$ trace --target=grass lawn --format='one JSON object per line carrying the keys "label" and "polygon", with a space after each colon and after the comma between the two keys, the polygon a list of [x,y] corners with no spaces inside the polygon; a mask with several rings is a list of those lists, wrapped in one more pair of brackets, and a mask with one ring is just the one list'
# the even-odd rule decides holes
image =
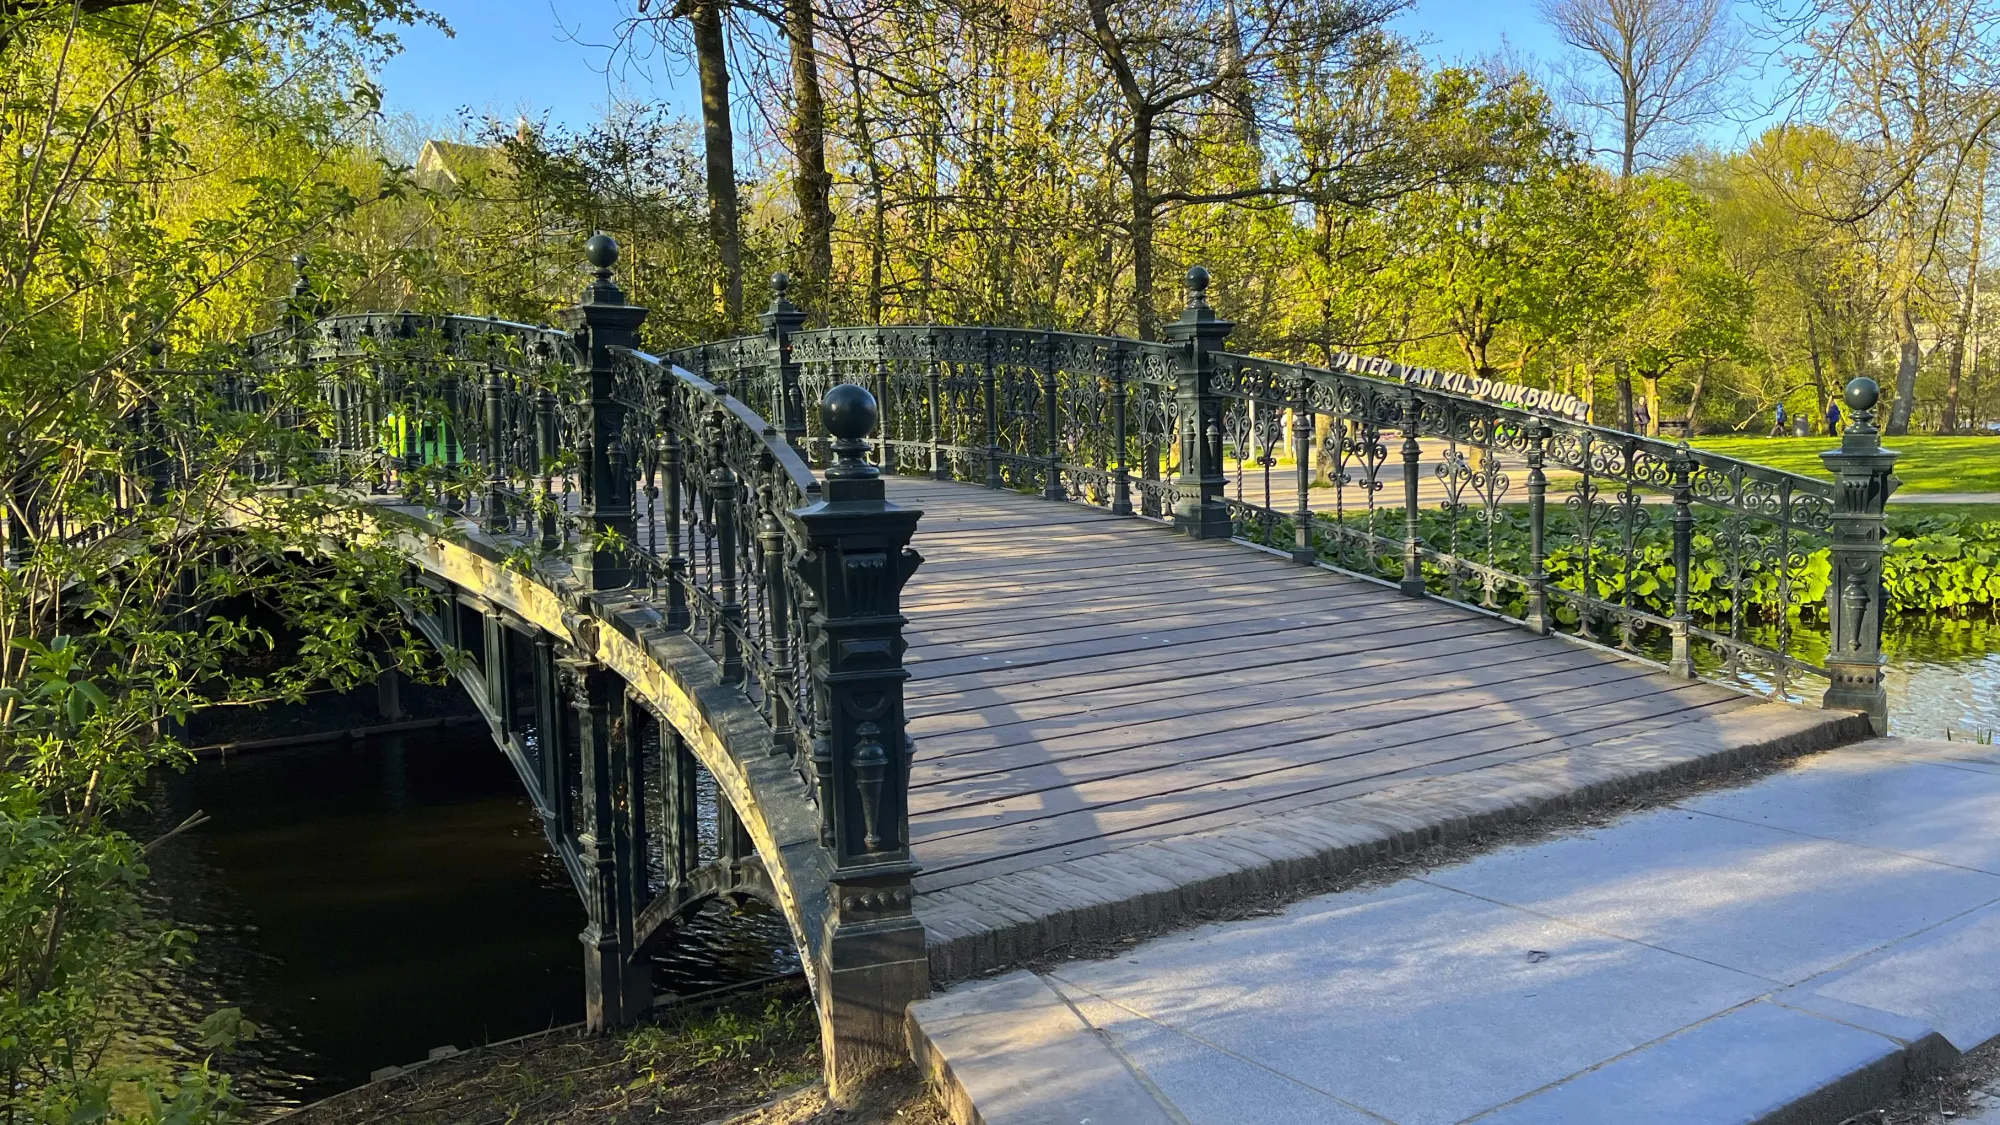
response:
{"label": "grass lawn", "polygon": [[[2000,492],[2000,438],[1980,437],[1910,436],[1884,439],[1884,445],[1900,454],[1895,473],[1903,481],[1898,493]],[[1692,440],[1694,446],[1770,467],[1816,477],[1826,475],[1819,453],[1838,446],[1838,440],[1825,437],[1703,437]]]}

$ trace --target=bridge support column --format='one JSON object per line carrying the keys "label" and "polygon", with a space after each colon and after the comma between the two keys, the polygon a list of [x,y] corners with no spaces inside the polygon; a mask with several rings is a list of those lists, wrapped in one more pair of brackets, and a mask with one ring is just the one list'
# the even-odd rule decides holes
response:
{"label": "bridge support column", "polygon": [[1880,390],[1873,380],[1863,377],[1849,382],[1844,395],[1853,420],[1838,449],[1820,455],[1837,481],[1828,601],[1832,638],[1827,663],[1830,685],[1823,699],[1824,707],[1854,709],[1867,713],[1877,734],[1887,733],[1887,707],[1881,639],[1887,600],[1883,577],[1885,503],[1899,482],[1892,474],[1897,454],[1881,447],[1879,432],[1873,421]]}
{"label": "bridge support column", "polygon": [[650,963],[634,957],[635,886],[643,887],[643,871],[628,870],[633,850],[630,811],[635,795],[625,788],[631,753],[630,729],[624,710],[624,683],[603,666],[578,661],[564,661],[579,735],[583,821],[576,840],[583,871],[588,924],[580,936],[585,952],[586,1024],[591,1032],[631,1024],[650,1009],[652,995]]}
{"label": "bridge support column", "polygon": [[553,638],[544,633],[536,636],[532,655],[535,697],[534,702],[537,735],[535,761],[540,770],[537,780],[540,798],[537,804],[550,845],[560,854],[568,835],[564,758],[566,753],[564,705],[560,671]]}
{"label": "bridge support column", "polygon": [[808,656],[813,698],[811,757],[823,845],[833,854],[831,901],[816,977],[828,1080],[837,1096],[864,1075],[906,1058],[905,1009],[928,993],[929,974],[923,926],[912,914],[912,863],[908,840],[907,788],[912,747],[905,731],[901,589],[922,559],[907,547],[920,514],[888,503],[878,470],[865,460],[877,413],[872,397],[859,387],[841,386],[830,391],[823,406],[824,430],[834,437],[835,463],[826,471],[824,501],[796,511],[814,549],[798,566],[814,594]]}
{"label": "bridge support column", "polygon": [[1228,538],[1233,533],[1227,504],[1221,426],[1222,401],[1211,386],[1214,367],[1213,352],[1222,350],[1234,323],[1220,318],[1209,305],[1206,295],[1209,273],[1199,265],[1187,271],[1188,301],[1181,317],[1163,328],[1168,341],[1178,346],[1177,395],[1181,419],[1179,496],[1174,508],[1174,525],[1194,538]]}

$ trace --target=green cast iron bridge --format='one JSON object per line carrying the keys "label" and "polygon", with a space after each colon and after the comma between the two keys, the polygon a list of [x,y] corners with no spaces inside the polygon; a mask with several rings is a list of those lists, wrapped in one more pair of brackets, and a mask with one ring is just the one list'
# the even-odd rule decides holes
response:
{"label": "green cast iron bridge", "polygon": [[[1831,746],[1884,729],[1882,519],[1894,458],[1875,437],[1872,383],[1848,388],[1856,422],[1819,477],[1798,476],[1539,410],[1451,393],[1431,374],[1346,356],[1321,369],[1234,354],[1199,269],[1163,342],[986,327],[884,326],[807,330],[780,277],[760,334],[653,356],[637,348],[643,318],[614,282],[615,244],[600,234],[587,247],[593,272],[562,328],[409,313],[297,317],[256,339],[224,393],[251,410],[273,372],[312,368],[335,422],[324,431],[324,481],[364,500],[401,531],[415,581],[435,595],[405,607],[455,666],[530,795],[585,905],[588,1022],[599,1029],[636,1020],[651,1004],[647,949],[683,915],[718,895],[759,897],[783,911],[810,974],[834,1086],[907,1054],[903,1010],[935,985],[1088,945],[1465,831],[1524,793],[1585,800],[1611,776],[1676,776],[1761,754]],[[697,813],[704,773],[718,794],[712,836]]]}

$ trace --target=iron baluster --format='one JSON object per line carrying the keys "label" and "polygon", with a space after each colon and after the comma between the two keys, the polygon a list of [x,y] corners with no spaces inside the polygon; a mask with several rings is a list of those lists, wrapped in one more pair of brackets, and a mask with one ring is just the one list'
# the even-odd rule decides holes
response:
{"label": "iron baluster", "polygon": [[1131,515],[1133,511],[1130,495],[1130,481],[1128,459],[1128,388],[1126,371],[1127,351],[1123,343],[1113,345],[1110,354],[1112,392],[1111,399],[1115,456],[1113,495],[1110,511],[1116,515]]}
{"label": "iron baluster", "polygon": [[685,538],[683,525],[684,455],[680,434],[685,409],[675,388],[663,388],[659,419],[664,502],[663,520],[666,530],[667,628],[684,631],[689,625],[688,591],[689,561],[685,552]]}
{"label": "iron baluster", "polygon": [[1638,610],[1635,600],[1636,577],[1639,571],[1639,531],[1646,521],[1641,497],[1637,489],[1639,437],[1631,437],[1622,442],[1621,453],[1623,487],[1619,494],[1621,547],[1624,558],[1620,573],[1620,590],[1619,603],[1623,610],[1618,616],[1619,648],[1635,652],[1636,614]]}
{"label": "iron baluster", "polygon": [[998,386],[995,365],[995,341],[991,330],[981,328],[980,333],[982,348],[982,384],[984,400],[986,447],[986,487],[998,490],[1002,485],[1000,466],[999,423],[997,403]]}
{"label": "iron baluster", "polygon": [[1061,500],[1066,497],[1061,477],[1062,452],[1059,415],[1060,411],[1055,334],[1051,330],[1044,330],[1041,337],[1042,366],[1041,371],[1041,388],[1046,439],[1046,464],[1043,494],[1046,499]]}
{"label": "iron baluster", "polygon": [[554,488],[554,472],[560,456],[556,397],[552,390],[544,388],[537,391],[537,451],[540,470],[538,475],[540,536],[539,545],[544,553],[561,550],[562,540]]}
{"label": "iron baluster", "polygon": [[768,719],[773,729],[773,755],[792,756],[796,750],[795,695],[791,624],[785,538],[777,511],[777,502],[773,489],[767,485],[759,489],[759,517],[758,532],[763,572],[761,576],[768,615],[769,680],[763,687]]}
{"label": "iron baluster", "polygon": [[[707,487],[713,506],[712,521],[717,563],[717,589],[721,682],[728,684],[740,683],[743,677],[743,664],[740,640],[744,610],[739,600],[737,554],[739,482],[730,468],[718,459],[708,476]],[[711,449],[719,453],[726,438],[722,431],[723,421],[718,413],[711,415],[708,437]]]}
{"label": "iron baluster", "polygon": [[484,501],[485,528],[489,533],[500,534],[509,530],[503,495],[506,482],[505,456],[501,431],[503,386],[498,366],[489,362],[484,389],[484,409],[486,429],[485,458],[487,486]]}
{"label": "iron baluster", "polygon": [[928,389],[929,468],[931,477],[936,480],[949,480],[941,450],[942,392],[942,375],[935,330],[927,329],[923,338]]}
{"label": "iron baluster", "polygon": [[1688,444],[1682,442],[1677,445],[1670,462],[1671,486],[1674,513],[1672,519],[1672,561],[1674,569],[1674,597],[1670,631],[1671,650],[1668,670],[1671,675],[1692,679],[1695,675],[1692,659],[1690,601],[1693,534],[1695,519],[1692,509],[1691,483],[1693,460]]}
{"label": "iron baluster", "polygon": [[1314,539],[1314,526],[1310,503],[1311,461],[1316,424],[1316,415],[1308,397],[1309,383],[1301,378],[1297,387],[1293,409],[1292,430],[1296,497],[1292,557],[1295,562],[1311,565],[1317,561],[1317,549]]}
{"label": "iron baluster", "polygon": [[894,413],[889,391],[890,384],[886,340],[882,332],[878,330],[871,334],[871,347],[872,369],[870,375],[871,392],[881,407],[877,415],[876,441],[873,452],[875,465],[889,471],[893,471],[895,449],[888,432]]}
{"label": "iron baluster", "polygon": [[1419,518],[1419,480],[1421,448],[1418,436],[1420,407],[1414,391],[1406,389],[1401,399],[1403,440],[1402,449],[1405,521],[1403,554],[1404,564],[1400,587],[1403,593],[1413,596],[1424,596],[1426,592],[1421,566],[1422,547]]}
{"label": "iron baluster", "polygon": [[1547,596],[1546,545],[1546,505],[1547,481],[1544,468],[1549,427],[1538,419],[1530,418],[1527,422],[1527,480],[1530,532],[1530,555],[1527,579],[1527,604],[1523,622],[1531,631],[1545,635],[1551,630]]}

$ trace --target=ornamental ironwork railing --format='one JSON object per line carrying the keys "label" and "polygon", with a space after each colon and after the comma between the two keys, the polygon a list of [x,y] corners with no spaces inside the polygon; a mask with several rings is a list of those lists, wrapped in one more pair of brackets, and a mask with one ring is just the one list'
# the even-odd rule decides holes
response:
{"label": "ornamental ironwork railing", "polygon": [[1615,648],[1681,675],[1728,682],[1780,700],[1822,699],[1885,719],[1880,656],[1882,519],[1895,454],[1881,450],[1873,423],[1874,384],[1863,378],[1847,389],[1855,423],[1822,478],[1785,472],[1673,442],[1587,424],[1564,412],[1443,390],[1474,382],[1343,355],[1332,368],[1286,363],[1226,351],[1231,326],[1208,305],[1206,271],[1190,271],[1188,308],[1160,342],[995,327],[883,326],[806,330],[780,276],[763,334],[676,350],[670,357],[766,411],[799,448],[817,455],[822,439],[798,405],[842,380],[869,387],[883,406],[878,460],[887,469],[1020,491],[1173,522],[1195,536],[1224,536],[1495,614],[1537,630]]}
{"label": "ornamental ironwork railing", "polygon": [[[829,386],[814,420],[824,471],[818,474],[786,436],[727,388],[636,348],[645,309],[627,304],[611,275],[617,247],[601,235],[590,246],[595,275],[563,329],[457,315],[357,314],[297,320],[247,341],[245,363],[218,390],[238,410],[264,410],[267,384],[309,367],[320,389],[318,400],[293,409],[292,428],[316,447],[319,478],[285,484],[328,484],[462,518],[526,566],[589,594],[611,592],[649,604],[712,657],[721,683],[738,687],[769,721],[773,754],[790,755],[819,817],[834,876],[904,891],[866,896],[874,915],[908,917],[907,783],[910,749],[902,715],[899,591],[919,560],[907,546],[920,513],[887,503],[864,436],[876,426],[876,405],[864,390]],[[272,469],[252,463],[252,479],[271,479]]]}

